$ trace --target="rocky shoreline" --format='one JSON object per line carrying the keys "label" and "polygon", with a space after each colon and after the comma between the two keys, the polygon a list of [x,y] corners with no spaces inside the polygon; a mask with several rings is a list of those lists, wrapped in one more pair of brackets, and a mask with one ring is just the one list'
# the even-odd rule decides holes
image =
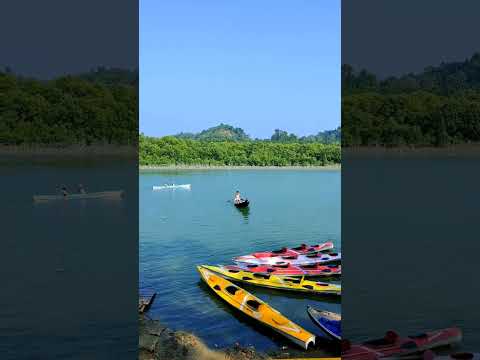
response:
{"label": "rocky shoreline", "polygon": [[265,353],[257,351],[253,346],[243,347],[237,344],[225,349],[215,350],[208,348],[199,338],[192,334],[182,331],[175,331],[162,325],[160,321],[151,319],[144,315],[139,316],[139,360],[265,360],[297,358],[339,357],[330,354],[340,350],[332,348],[332,344],[324,343],[318,344],[318,348],[306,352],[302,350],[287,347]]}
{"label": "rocky shoreline", "polygon": [[222,350],[213,350],[209,348],[196,336],[182,331],[174,331],[164,326],[157,320],[153,320],[143,316],[139,318],[139,360],[224,360],[262,360],[271,359],[269,356],[259,353],[253,348],[244,348],[236,345],[231,348]]}

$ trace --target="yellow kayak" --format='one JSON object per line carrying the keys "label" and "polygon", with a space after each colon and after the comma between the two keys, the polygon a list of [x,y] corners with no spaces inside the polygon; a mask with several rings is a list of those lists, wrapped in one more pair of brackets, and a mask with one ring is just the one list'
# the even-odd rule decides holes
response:
{"label": "yellow kayak", "polygon": [[210,271],[202,266],[198,266],[197,268],[206,284],[215,291],[221,298],[234,307],[250,317],[255,319],[279,333],[305,349],[315,344],[315,336],[294,323],[277,311],[261,300],[222,277]]}
{"label": "yellow kayak", "polygon": [[213,266],[203,265],[201,266],[230,280],[243,282],[259,286],[281,290],[285,290],[305,292],[317,294],[332,295],[341,295],[341,286],[336,284],[307,280],[302,277],[289,277],[258,273],[254,273],[245,271],[229,269],[222,266]]}

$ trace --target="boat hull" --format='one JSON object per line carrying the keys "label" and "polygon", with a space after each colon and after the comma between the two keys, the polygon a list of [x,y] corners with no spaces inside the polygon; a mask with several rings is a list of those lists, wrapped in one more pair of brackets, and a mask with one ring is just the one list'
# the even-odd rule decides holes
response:
{"label": "boat hull", "polygon": [[199,265],[197,268],[202,278],[209,287],[221,298],[229,304],[246,315],[254,319],[278,333],[284,336],[296,344],[306,349],[315,344],[315,336],[302,328],[288,319],[279,312],[258,298],[243,289],[238,287],[226,279]]}
{"label": "boat hull", "polygon": [[157,186],[153,186],[152,189],[153,191],[160,190],[177,189],[181,189],[190,190],[191,188],[191,184],[185,184],[181,185],[171,185]]}
{"label": "boat hull", "polygon": [[36,195],[32,197],[35,202],[40,202],[62,200],[71,200],[94,199],[121,199],[125,193],[122,191],[104,191],[106,192],[101,192],[81,194],[69,194],[65,196],[63,195]]}
{"label": "boat hull", "polygon": [[[314,323],[319,327],[330,337],[336,340],[341,340],[341,335],[340,326],[341,316],[338,314],[326,311],[320,311],[308,306],[307,308],[307,312]],[[335,321],[333,322],[338,322],[338,325],[334,327],[327,325],[329,324],[323,320]]]}
{"label": "boat hull", "polygon": [[202,265],[202,267],[215,273],[231,281],[246,283],[257,286],[280,290],[299,292],[303,292],[318,295],[332,295],[341,296],[341,287],[340,285],[301,279],[299,278],[280,277],[268,274],[257,274],[242,270],[232,270],[227,267]]}
{"label": "boat hull", "polygon": [[244,208],[249,206],[249,200],[246,200],[238,203],[234,203],[235,207],[240,208]]}

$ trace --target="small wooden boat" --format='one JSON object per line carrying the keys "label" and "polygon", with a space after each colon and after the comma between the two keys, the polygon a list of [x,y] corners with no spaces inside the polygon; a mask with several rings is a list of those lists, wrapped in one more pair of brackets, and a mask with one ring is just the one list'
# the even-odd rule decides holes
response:
{"label": "small wooden boat", "polygon": [[239,202],[234,202],[235,207],[239,208],[243,208],[248,207],[249,203],[249,201],[250,200],[246,199]]}
{"label": "small wooden boat", "polygon": [[140,297],[139,299],[139,303],[138,308],[139,314],[142,314],[148,311],[152,304],[156,296],[156,292],[153,293],[153,294],[147,297]]}
{"label": "small wooden boat", "polygon": [[69,200],[92,199],[121,199],[124,193],[123,191],[103,191],[105,192],[83,193],[76,193],[64,195],[34,195],[32,199],[36,202],[40,202],[59,200]]}
{"label": "small wooden boat", "polygon": [[154,191],[158,190],[175,189],[181,189],[190,190],[191,188],[191,184],[164,184],[166,185],[157,186],[153,186],[152,189]]}

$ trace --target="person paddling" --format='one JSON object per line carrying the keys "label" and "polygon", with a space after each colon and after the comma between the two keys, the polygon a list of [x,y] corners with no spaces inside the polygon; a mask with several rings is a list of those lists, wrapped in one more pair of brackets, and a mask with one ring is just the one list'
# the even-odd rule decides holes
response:
{"label": "person paddling", "polygon": [[238,203],[242,202],[241,195],[240,197],[240,192],[238,191],[236,191],[234,199],[234,203]]}

